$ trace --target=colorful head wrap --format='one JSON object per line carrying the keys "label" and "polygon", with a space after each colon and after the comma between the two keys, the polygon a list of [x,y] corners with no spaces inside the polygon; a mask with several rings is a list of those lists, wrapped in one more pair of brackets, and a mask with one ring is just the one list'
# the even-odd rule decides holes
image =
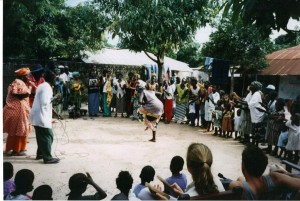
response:
{"label": "colorful head wrap", "polygon": [[263,86],[262,85],[261,83],[257,81],[253,81],[252,83],[251,81],[251,86],[255,87],[255,88],[259,89]]}
{"label": "colorful head wrap", "polygon": [[15,71],[15,72],[17,76],[24,76],[29,74],[30,73],[30,69],[25,67],[23,68],[21,68]]}
{"label": "colorful head wrap", "polygon": [[80,75],[80,73],[76,71],[72,73],[73,77],[79,77]]}

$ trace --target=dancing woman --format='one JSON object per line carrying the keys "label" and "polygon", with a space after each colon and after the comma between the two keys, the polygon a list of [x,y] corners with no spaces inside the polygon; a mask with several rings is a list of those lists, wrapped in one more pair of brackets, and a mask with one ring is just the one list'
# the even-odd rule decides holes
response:
{"label": "dancing woman", "polygon": [[141,106],[138,110],[139,115],[139,119],[146,125],[146,129],[145,130],[151,129],[153,137],[148,141],[155,142],[156,140],[156,135],[157,125],[164,110],[162,102],[156,97],[155,92],[155,91],[150,90],[148,82],[147,84],[143,83],[139,80],[139,82],[141,82],[140,86],[142,89],[145,85],[145,89],[141,92],[141,94],[139,98],[139,103]]}

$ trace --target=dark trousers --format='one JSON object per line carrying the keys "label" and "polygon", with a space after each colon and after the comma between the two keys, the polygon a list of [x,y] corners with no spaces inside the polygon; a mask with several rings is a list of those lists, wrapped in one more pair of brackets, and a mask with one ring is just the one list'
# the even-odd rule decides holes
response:
{"label": "dark trousers", "polygon": [[47,161],[52,159],[51,151],[51,147],[53,142],[53,134],[52,129],[48,128],[38,127],[40,126],[34,126],[36,134],[37,146],[38,146],[37,151],[37,156],[43,156],[43,159]]}

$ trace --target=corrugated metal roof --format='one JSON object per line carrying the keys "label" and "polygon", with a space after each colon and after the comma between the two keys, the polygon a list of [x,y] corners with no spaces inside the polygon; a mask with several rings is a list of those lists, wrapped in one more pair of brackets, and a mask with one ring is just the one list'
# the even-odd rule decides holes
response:
{"label": "corrugated metal roof", "polygon": [[269,66],[265,69],[262,71],[261,75],[300,75],[300,45],[297,46],[277,51],[274,52],[266,56]]}
{"label": "corrugated metal roof", "polygon": [[[128,49],[116,49],[104,48],[94,53],[89,51],[83,52],[88,56],[82,60],[87,63],[107,64],[116,65],[138,66],[148,65],[155,64],[153,65],[157,64],[149,58],[144,52],[135,52],[131,51]],[[171,71],[172,70],[179,71],[192,72],[192,69],[189,67],[187,63],[181,62],[171,58],[167,57],[164,58],[164,63],[165,67],[169,67]],[[152,54],[148,53],[150,55],[154,58],[156,57]]]}

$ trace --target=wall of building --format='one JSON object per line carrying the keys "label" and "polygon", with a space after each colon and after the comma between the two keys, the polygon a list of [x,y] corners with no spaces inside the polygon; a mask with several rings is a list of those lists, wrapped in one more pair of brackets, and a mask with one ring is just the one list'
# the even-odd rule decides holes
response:
{"label": "wall of building", "polygon": [[281,76],[280,79],[278,95],[279,98],[290,99],[295,99],[299,94],[300,96],[300,76]]}

